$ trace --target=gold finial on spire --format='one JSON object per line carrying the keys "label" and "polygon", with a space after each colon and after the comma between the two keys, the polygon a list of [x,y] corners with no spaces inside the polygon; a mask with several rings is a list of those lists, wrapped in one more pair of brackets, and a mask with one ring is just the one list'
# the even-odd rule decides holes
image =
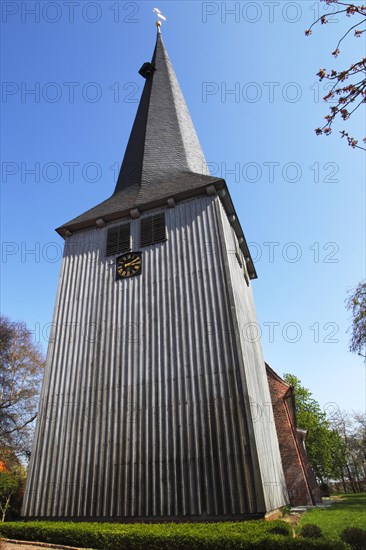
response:
{"label": "gold finial on spire", "polygon": [[157,17],[156,26],[158,30],[159,34],[161,32],[160,29],[161,25],[161,21],[158,19],[163,19],[161,20],[166,21],[166,18],[161,12],[158,8],[154,8],[153,11]]}

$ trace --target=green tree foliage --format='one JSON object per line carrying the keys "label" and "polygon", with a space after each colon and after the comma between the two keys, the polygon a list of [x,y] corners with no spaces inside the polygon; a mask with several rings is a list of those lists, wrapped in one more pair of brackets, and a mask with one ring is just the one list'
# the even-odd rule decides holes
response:
{"label": "green tree foliage", "polygon": [[349,350],[366,358],[366,286],[366,282],[364,281],[359,283],[354,291],[350,295],[346,304],[347,309],[352,312],[351,340],[350,341]]}
{"label": "green tree foliage", "polygon": [[40,386],[44,365],[44,359],[38,348],[33,342],[31,333],[24,324],[11,322],[8,318],[1,316],[0,321],[0,460],[4,460],[9,468],[9,461],[15,466],[18,457],[29,456],[35,419],[37,414]]}
{"label": "green tree foliage", "polygon": [[332,428],[325,412],[321,409],[319,404],[312,396],[311,392],[302,386],[300,381],[296,376],[289,374],[285,374],[284,379],[294,387],[296,407],[297,423],[298,427],[307,430],[306,449],[312,467],[316,476],[320,482],[324,482],[329,479],[339,479],[340,469],[344,460],[344,444],[338,432]]}
{"label": "green tree foliage", "polygon": [[5,517],[11,506],[12,500],[15,498],[20,486],[20,482],[18,478],[10,473],[6,472],[0,472],[0,519],[3,523],[5,521]]}
{"label": "green tree foliage", "polygon": [[332,426],[338,433],[342,439],[343,443],[342,452],[342,457],[339,461],[339,478],[343,484],[341,488],[346,493],[350,491],[354,493],[363,492],[366,488],[366,413],[342,411],[336,406],[329,417]]}
{"label": "green tree foliage", "polygon": [[[331,85],[330,92],[322,99],[332,104],[329,113],[324,117],[326,121],[324,125],[315,130],[318,135],[327,135],[331,134],[334,121],[340,118],[344,121],[348,120],[353,114],[366,100],[366,56],[349,66],[343,67],[338,70],[321,68],[317,74],[320,80],[328,81]],[[308,36],[312,34],[312,29],[319,23],[324,26],[330,21],[335,21],[334,17],[338,15],[346,17],[350,20],[349,28],[340,38],[332,54],[335,59],[340,55],[342,42],[353,34],[356,39],[360,39],[365,31],[364,27],[366,20],[366,5],[359,3],[355,4],[338,0],[321,0],[329,14],[320,16],[304,33]],[[365,150],[366,138],[363,139],[363,146],[359,145],[359,141],[350,136],[348,132],[341,130],[341,136],[347,138],[347,142],[351,147]]]}

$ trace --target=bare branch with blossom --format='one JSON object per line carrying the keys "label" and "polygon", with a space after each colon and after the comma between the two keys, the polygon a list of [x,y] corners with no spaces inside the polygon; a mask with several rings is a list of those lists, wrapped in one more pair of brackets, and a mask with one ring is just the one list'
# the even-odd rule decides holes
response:
{"label": "bare branch with blossom", "polygon": [[[333,69],[329,72],[325,68],[321,68],[317,74],[320,81],[327,80],[334,83],[332,88],[323,99],[325,102],[336,101],[336,105],[329,108],[331,113],[324,117],[326,121],[324,125],[315,130],[317,135],[330,135],[332,132],[332,127],[335,120],[340,118],[344,121],[348,120],[362,104],[366,103],[366,58],[363,58],[345,70],[337,71]],[[340,8],[333,12],[332,16],[339,14],[344,14],[348,17],[358,15],[362,19],[349,28],[339,40],[335,49],[332,53],[333,57],[337,58],[340,53],[340,46],[346,37],[354,30],[354,36],[359,39],[366,30],[357,28],[366,23],[366,5],[356,5],[336,0],[321,0],[328,5],[335,4]],[[366,136],[363,140],[364,145],[360,145],[358,140],[351,136],[344,130],[340,130],[342,138],[346,137],[348,143],[351,147],[366,150]],[[327,16],[321,15],[305,32],[306,37],[312,35],[312,28],[319,23],[324,24],[328,22]],[[351,109],[348,107],[356,101],[357,105]],[[348,80],[347,85],[342,85]],[[363,77],[359,80],[361,74]]]}

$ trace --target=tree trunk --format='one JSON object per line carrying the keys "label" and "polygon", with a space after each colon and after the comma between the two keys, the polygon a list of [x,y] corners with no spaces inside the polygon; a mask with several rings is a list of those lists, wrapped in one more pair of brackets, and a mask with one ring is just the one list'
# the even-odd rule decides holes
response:
{"label": "tree trunk", "polygon": [[10,504],[11,494],[6,500],[4,505],[0,507],[2,514],[1,522],[5,522],[5,520],[6,514],[10,506]]}
{"label": "tree trunk", "polygon": [[342,471],[341,476],[342,482],[344,493],[347,493],[347,488],[346,481],[344,475],[343,468]]}
{"label": "tree trunk", "polygon": [[349,480],[352,488],[352,492],[356,493],[357,491],[355,487],[354,481],[349,467],[347,463],[346,468],[348,475]]}

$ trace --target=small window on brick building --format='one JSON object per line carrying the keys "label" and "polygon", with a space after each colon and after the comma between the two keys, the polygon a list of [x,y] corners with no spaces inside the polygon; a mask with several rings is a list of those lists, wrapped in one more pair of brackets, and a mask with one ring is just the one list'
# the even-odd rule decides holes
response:
{"label": "small window on brick building", "polygon": [[130,223],[127,223],[108,229],[107,238],[106,255],[114,255],[118,253],[130,251],[131,249],[131,238]]}
{"label": "small window on brick building", "polygon": [[146,217],[141,219],[140,230],[140,246],[143,247],[151,245],[157,243],[162,242],[166,240],[165,217],[165,212],[152,216]]}

